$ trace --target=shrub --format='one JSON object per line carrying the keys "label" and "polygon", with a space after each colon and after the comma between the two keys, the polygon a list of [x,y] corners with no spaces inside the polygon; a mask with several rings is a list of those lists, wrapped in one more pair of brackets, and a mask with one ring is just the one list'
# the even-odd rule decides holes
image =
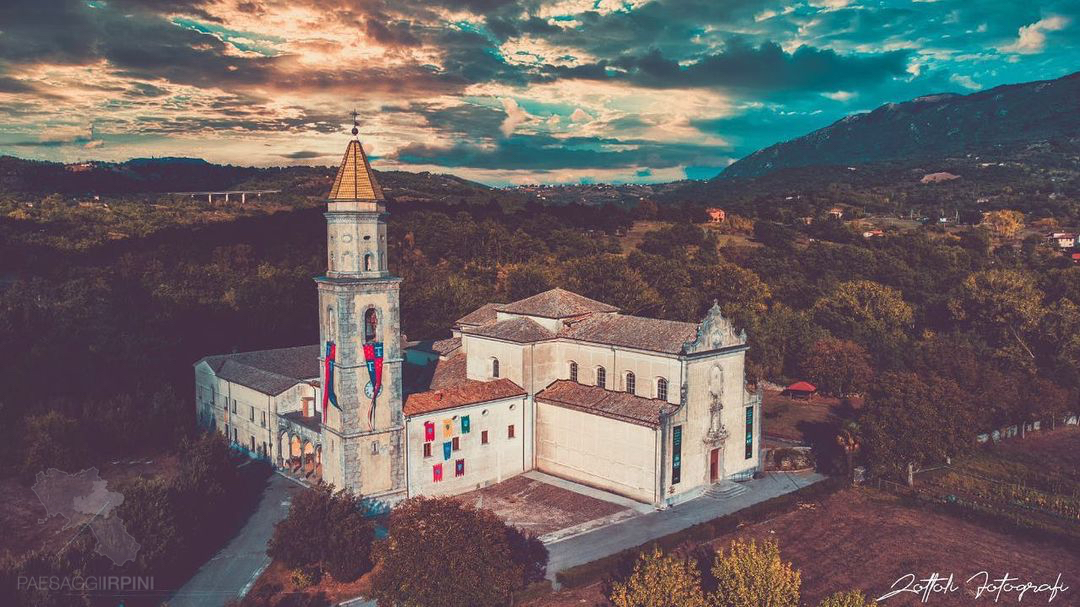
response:
{"label": "shrub", "polygon": [[700,573],[694,563],[685,558],[670,554],[665,555],[658,546],[654,546],[651,551],[642,552],[638,557],[632,572],[625,581],[613,583],[609,598],[616,607],[705,607],[705,599],[701,589]]}
{"label": "shrub", "polygon": [[476,509],[449,498],[419,498],[407,499],[391,512],[387,539],[375,546],[377,564],[372,580],[373,595],[379,603],[407,606],[445,605],[494,606],[509,604],[515,591],[525,588],[527,578],[546,568],[547,554],[527,537],[523,544],[518,533],[490,512]]}
{"label": "shrub", "polygon": [[868,601],[861,591],[854,590],[843,592],[837,592],[822,600],[818,607],[877,607],[877,603],[873,601]]}
{"label": "shrub", "polygon": [[716,591],[709,596],[709,604],[713,607],[799,607],[800,572],[781,560],[778,547],[773,541],[758,545],[755,541],[733,540],[727,551],[717,551],[711,573],[716,581]]}
{"label": "shrub", "polygon": [[305,589],[318,583],[321,578],[321,570],[316,566],[307,566],[294,569],[290,572],[290,580],[296,589]]}

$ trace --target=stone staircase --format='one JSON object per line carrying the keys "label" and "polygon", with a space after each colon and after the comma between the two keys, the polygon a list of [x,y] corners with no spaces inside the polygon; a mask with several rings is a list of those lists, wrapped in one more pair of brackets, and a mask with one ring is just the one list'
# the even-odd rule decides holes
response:
{"label": "stone staircase", "polygon": [[721,480],[711,485],[702,495],[715,499],[722,500],[730,499],[748,492],[749,490],[744,485],[728,480]]}

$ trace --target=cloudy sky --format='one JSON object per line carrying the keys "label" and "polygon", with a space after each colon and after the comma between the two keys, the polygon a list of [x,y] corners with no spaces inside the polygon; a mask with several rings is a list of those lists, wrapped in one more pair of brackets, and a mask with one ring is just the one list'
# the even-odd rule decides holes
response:
{"label": "cloudy sky", "polygon": [[242,165],[336,164],[347,140],[351,109],[359,111],[363,141],[377,168],[448,172],[492,184],[595,181],[655,181],[711,177],[733,160],[759,148],[822,127],[847,114],[935,92],[972,92],[1007,83],[1058,77],[1080,69],[1080,4],[1074,0],[805,1],[719,0],[1,0],[0,5],[0,154],[63,161],[183,155]]}

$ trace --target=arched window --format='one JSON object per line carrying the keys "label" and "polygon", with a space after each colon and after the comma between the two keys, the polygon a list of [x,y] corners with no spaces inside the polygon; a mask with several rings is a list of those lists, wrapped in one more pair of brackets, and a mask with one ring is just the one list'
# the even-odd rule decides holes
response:
{"label": "arched window", "polygon": [[376,310],[373,308],[368,308],[364,315],[364,343],[376,341],[377,337],[378,317]]}
{"label": "arched window", "polygon": [[656,384],[656,398],[662,400],[666,401],[668,394],[668,381],[664,378],[658,378]]}
{"label": "arched window", "polygon": [[369,253],[364,255],[363,267],[364,271],[372,271],[373,255]]}
{"label": "arched window", "polygon": [[569,379],[574,382],[578,382],[578,365],[575,361],[570,361],[569,366]]}
{"label": "arched window", "polygon": [[627,393],[631,394],[635,394],[636,390],[636,380],[635,376],[633,372],[627,372],[625,379],[625,388]]}
{"label": "arched window", "polygon": [[601,366],[596,368],[596,384],[598,387],[605,388],[606,386],[606,371],[604,367]]}
{"label": "arched window", "polygon": [[494,378],[500,378],[500,366],[498,358],[491,358],[491,376]]}

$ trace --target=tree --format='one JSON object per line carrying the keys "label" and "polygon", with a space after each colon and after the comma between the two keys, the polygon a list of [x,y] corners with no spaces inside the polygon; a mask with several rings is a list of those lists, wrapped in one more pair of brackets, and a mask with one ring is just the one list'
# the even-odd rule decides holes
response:
{"label": "tree", "polygon": [[692,274],[696,288],[703,298],[703,307],[711,305],[714,300],[719,303],[725,316],[732,319],[738,326],[746,327],[751,323],[753,318],[765,312],[771,293],[769,287],[753,272],[731,263],[721,262],[695,268]]}
{"label": "tree", "polygon": [[419,497],[404,501],[391,512],[387,538],[375,548],[376,565],[372,580],[372,593],[379,603],[410,607],[425,607],[431,605],[468,605],[478,607],[509,605],[515,591],[525,586],[530,571],[537,571],[537,561],[547,562],[547,551],[515,551],[511,529],[490,511],[476,509],[450,498],[429,498]]}
{"label": "tree", "polygon": [[991,269],[972,274],[965,279],[957,293],[948,303],[948,307],[954,318],[976,329],[1010,359],[1026,360],[1029,366],[1036,356],[1030,344],[1030,335],[1044,314],[1043,295],[1030,275],[1017,270]]}
{"label": "tree", "polygon": [[649,287],[638,273],[630,267],[626,259],[621,256],[612,254],[601,254],[575,259],[564,265],[569,289],[587,297],[604,301],[620,308],[624,313],[636,314],[648,309],[654,310],[660,307],[661,301],[659,294]]}
{"label": "tree", "polygon": [[870,358],[865,349],[853,342],[829,337],[819,340],[811,347],[803,364],[804,373],[823,392],[840,396],[862,392],[865,388],[873,375],[873,369],[870,362]]}
{"label": "tree", "polygon": [[815,321],[838,337],[856,341],[879,354],[897,346],[904,340],[913,320],[913,309],[903,298],[900,292],[883,284],[866,280],[858,280],[839,283],[831,292],[817,301],[812,309]]}
{"label": "tree", "polygon": [[870,390],[859,422],[865,451],[871,464],[878,470],[899,474],[905,470],[908,483],[913,482],[912,473],[914,467],[943,461],[966,451],[973,441],[973,416],[969,407],[970,397],[954,381],[931,375],[924,380],[912,373],[888,373],[881,377]]}
{"label": "tree", "polygon": [[555,285],[548,274],[535,265],[529,264],[510,267],[506,272],[504,278],[504,285],[505,301],[512,302],[549,290]]}
{"label": "tree", "polygon": [[320,564],[339,582],[352,581],[371,568],[370,552],[374,536],[373,526],[365,515],[361,497],[344,490],[334,491],[331,486],[321,485],[296,494],[286,518],[277,523],[267,551],[269,555],[291,569]]}
{"label": "tree", "polygon": [[1018,211],[1010,210],[1000,210],[988,213],[985,217],[980,225],[988,230],[994,235],[1000,238],[1011,238],[1017,234],[1023,227],[1024,223],[1024,214]]}
{"label": "tree", "polygon": [[822,600],[818,607],[877,607],[877,602],[873,601],[868,601],[863,593],[857,590],[850,590],[852,591],[838,592],[833,594]]}
{"label": "tree", "polygon": [[705,607],[705,599],[701,589],[700,574],[695,563],[686,558],[670,554],[665,555],[655,544],[651,550],[639,553],[632,572],[626,580],[613,583],[609,598],[616,607]]}
{"label": "tree", "polygon": [[708,602],[711,607],[799,607],[801,576],[799,571],[781,560],[777,543],[770,541],[759,545],[753,540],[734,540],[726,551],[717,551],[711,573],[716,581],[716,591],[708,596]]}
{"label": "tree", "polygon": [[26,431],[24,441],[23,469],[25,474],[30,477],[49,468],[56,468],[71,472],[82,463],[85,450],[83,436],[77,420],[56,411],[51,411],[46,413],[27,417],[25,421]]}
{"label": "tree", "polygon": [[774,379],[798,374],[803,360],[810,347],[826,334],[824,330],[813,323],[805,312],[797,311],[781,303],[774,303],[768,312],[755,318],[753,323],[748,330],[750,349],[747,362],[748,374],[758,379]]}

